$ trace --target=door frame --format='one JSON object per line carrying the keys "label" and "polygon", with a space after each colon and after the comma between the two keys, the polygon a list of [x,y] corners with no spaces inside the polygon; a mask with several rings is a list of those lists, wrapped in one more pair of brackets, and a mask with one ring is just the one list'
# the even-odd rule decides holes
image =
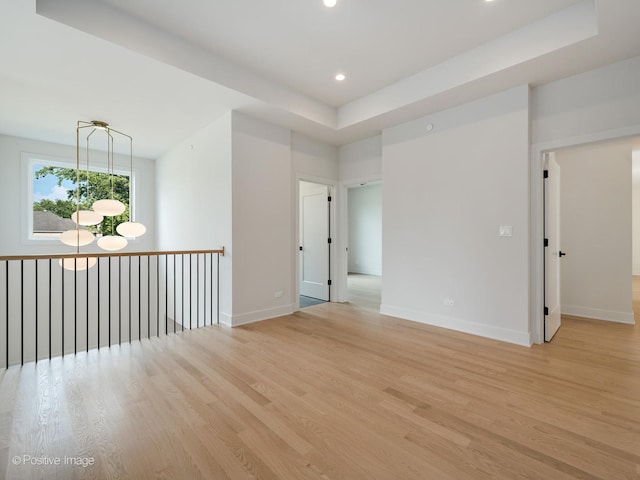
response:
{"label": "door frame", "polygon": [[[340,231],[339,240],[337,244],[338,248],[339,265],[335,275],[338,279],[337,302],[346,302],[348,298],[348,254],[347,250],[349,243],[348,233],[349,229],[348,204],[348,189],[359,186],[363,183],[379,182],[384,185],[381,175],[372,175],[349,180],[341,181],[339,185],[339,191],[340,193],[338,205],[339,211]],[[383,193],[383,210],[384,208],[384,191]]]}
{"label": "door frame", "polygon": [[530,231],[529,240],[530,260],[529,264],[530,272],[530,282],[529,327],[533,343],[544,344],[544,236],[544,203],[543,186],[544,154],[563,148],[570,147],[640,135],[640,125],[627,127],[598,132],[532,144],[530,150]]}
{"label": "door frame", "polygon": [[299,253],[300,237],[300,182],[303,181],[328,186],[332,200],[329,205],[329,234],[332,239],[332,243],[328,245],[329,249],[329,275],[332,283],[329,287],[329,294],[330,302],[336,301],[336,296],[338,289],[338,284],[336,272],[336,243],[335,239],[338,237],[336,229],[336,214],[337,210],[336,205],[337,182],[331,179],[298,173],[295,178],[294,199],[292,203],[294,207],[293,215],[294,219],[293,244],[294,248],[292,253],[293,257],[293,281],[292,290],[294,294],[293,311],[300,311],[300,257]]}

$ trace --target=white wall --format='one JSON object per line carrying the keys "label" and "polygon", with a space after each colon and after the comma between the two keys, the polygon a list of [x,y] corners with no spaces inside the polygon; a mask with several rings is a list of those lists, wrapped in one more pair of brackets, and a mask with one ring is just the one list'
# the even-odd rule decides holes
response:
{"label": "white wall", "polygon": [[334,146],[325,144],[316,140],[296,132],[291,132],[291,155],[294,172],[299,176],[308,179],[337,181],[339,173],[338,160],[338,148]]}
{"label": "white wall", "polygon": [[380,180],[382,173],[382,135],[377,135],[366,139],[342,146],[339,150],[339,178],[342,183],[346,184],[350,184],[365,180]]}
{"label": "white wall", "polygon": [[[26,173],[26,167],[21,158],[23,152],[55,159],[69,164],[71,168],[76,168],[76,151],[75,146],[62,145],[22,138],[0,135],[0,178],[4,179],[3,186],[0,190],[0,205],[4,206],[0,215],[0,252],[4,255],[17,255],[63,253],[75,253],[75,248],[63,245],[58,239],[36,240],[27,241],[26,215],[31,214],[31,207],[27,205],[27,195],[28,181]],[[147,228],[147,233],[138,239],[131,241],[124,251],[149,251],[155,249],[155,165],[153,160],[134,158],[134,177],[135,181],[134,204],[136,220],[144,223]],[[130,167],[129,156],[115,155],[115,168],[129,171]],[[81,250],[88,252],[104,252],[94,243]]]}
{"label": "white wall", "polygon": [[561,227],[560,238],[561,249],[568,254],[561,260],[561,289],[562,313],[572,315],[629,323],[633,323],[632,296],[632,228],[631,141],[615,141],[560,150],[556,151],[556,159],[561,169],[560,198]]}
{"label": "white wall", "polygon": [[232,246],[231,139],[231,114],[228,113],[210,125],[189,137],[156,161],[158,233],[157,246],[161,250],[215,249],[225,246],[225,256],[220,259],[220,306],[221,322],[230,324],[232,313],[232,268],[233,250]]}
{"label": "white wall", "polygon": [[633,134],[633,126],[640,126],[640,57],[634,58],[535,88],[532,92],[531,100],[532,120],[532,143],[548,143],[558,139],[574,139],[574,144],[597,140],[589,135],[600,135],[604,138],[610,138],[606,132],[613,134],[618,129],[629,129]]}
{"label": "white wall", "polygon": [[348,188],[348,222],[349,226],[348,233],[349,242],[348,259],[348,272],[375,275],[382,275],[382,185],[378,183],[359,187]]}
{"label": "white wall", "polygon": [[[530,344],[528,317],[528,238],[528,205],[529,89],[524,86],[384,131],[382,147],[383,187],[383,268],[382,313],[526,345]],[[513,238],[499,238],[499,225],[513,226]],[[453,299],[455,306],[444,306],[444,299]],[[425,129],[427,122],[435,126],[431,133]]]}
{"label": "white wall", "polygon": [[[295,286],[293,273],[294,209],[294,184],[291,161],[291,135],[289,130],[271,125],[234,112],[232,116],[232,153],[233,259],[233,313],[232,324],[237,325],[293,312]],[[282,296],[276,297],[276,292],[282,292]]]}

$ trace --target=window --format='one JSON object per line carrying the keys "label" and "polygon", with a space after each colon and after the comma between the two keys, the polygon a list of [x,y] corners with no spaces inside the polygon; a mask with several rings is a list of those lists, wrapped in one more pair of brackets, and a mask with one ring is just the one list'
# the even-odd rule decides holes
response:
{"label": "window", "polygon": [[29,156],[26,163],[27,167],[28,196],[27,201],[29,218],[27,235],[29,240],[57,239],[63,231],[75,229],[77,225],[71,219],[71,215],[76,212],[79,194],[79,210],[88,210],[96,199],[113,198],[119,200],[127,206],[124,213],[115,217],[105,217],[100,225],[85,227],[97,235],[111,234],[119,224],[129,219],[129,192],[130,180],[128,172],[116,170],[112,176],[102,169],[81,170],[79,176],[79,190],[75,163],[58,160],[46,159],[41,157]]}

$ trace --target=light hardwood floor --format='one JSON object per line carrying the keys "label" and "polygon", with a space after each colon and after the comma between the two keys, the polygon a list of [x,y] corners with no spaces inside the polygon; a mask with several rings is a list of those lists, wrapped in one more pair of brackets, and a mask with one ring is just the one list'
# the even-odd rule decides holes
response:
{"label": "light hardwood floor", "polygon": [[381,289],[382,277],[378,276],[352,273],[349,273],[347,281],[348,293],[348,301],[354,308],[369,310],[376,313],[380,311],[381,295]]}
{"label": "light hardwood floor", "polygon": [[632,307],[634,312],[634,316],[636,323],[640,323],[640,276],[633,276],[632,291]]}
{"label": "light hardwood floor", "polygon": [[[436,479],[640,479],[640,328],[633,326],[569,320],[564,323],[553,343],[530,349],[386,317],[347,305],[323,303],[296,314],[235,329],[211,327],[159,339],[17,367],[0,372],[0,479],[48,478],[211,479]],[[96,464],[86,467],[13,465],[13,456],[23,461],[25,455],[51,459],[69,457],[93,458]]]}

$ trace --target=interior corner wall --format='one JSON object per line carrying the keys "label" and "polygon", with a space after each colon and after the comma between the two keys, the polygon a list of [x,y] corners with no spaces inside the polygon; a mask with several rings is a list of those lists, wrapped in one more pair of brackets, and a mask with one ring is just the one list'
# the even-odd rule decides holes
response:
{"label": "interior corner wall", "polygon": [[[0,205],[4,206],[0,216],[0,255],[17,255],[71,253],[69,247],[56,240],[41,240],[26,242],[27,237],[24,212],[31,210],[27,205],[27,181],[22,160],[22,153],[35,154],[69,163],[70,168],[76,168],[76,147],[5,135],[0,135],[0,176],[3,180],[3,187],[0,191]],[[155,207],[155,161],[148,159],[134,157],[134,175],[135,187],[134,196],[136,219],[144,223],[148,230],[144,236],[129,243],[126,251],[155,251],[156,218]],[[129,157],[115,154],[115,167],[128,171],[130,167]],[[86,252],[95,252],[102,251],[94,244],[82,248]]]}
{"label": "interior corner wall", "polygon": [[362,180],[379,180],[382,176],[382,135],[378,135],[342,146],[339,150],[339,179],[343,184],[347,184]]}
{"label": "interior corner wall", "polygon": [[[529,87],[521,86],[493,96],[386,130],[382,137],[383,215],[383,287],[381,313],[528,346],[531,344],[529,319]],[[513,237],[499,237],[499,226],[512,226]],[[424,126],[433,123],[434,129],[429,133]]]}
{"label": "interior corner wall", "polygon": [[614,141],[559,150],[555,152],[561,173],[560,182],[560,216],[561,222],[560,241],[561,249],[568,254],[561,260],[561,297],[563,314],[627,323],[634,323],[632,304],[632,202],[631,141]]}
{"label": "interior corner wall", "polygon": [[294,172],[301,177],[313,179],[319,181],[323,179],[337,182],[339,173],[338,164],[338,148],[334,146],[323,143],[296,132],[291,132],[291,156]]}
{"label": "interior corner wall", "polygon": [[232,312],[232,267],[233,251],[232,246],[231,143],[231,113],[229,112],[205,128],[195,133],[158,159],[156,163],[157,191],[157,243],[159,250],[215,249],[225,246],[225,255],[220,260],[220,322],[230,324]]}
{"label": "interior corner wall", "polygon": [[348,261],[348,272],[372,275],[382,275],[382,185],[378,183],[359,187],[348,188],[348,209],[349,227],[348,236],[349,240]]}
{"label": "interior corner wall", "polygon": [[233,326],[288,314],[293,311],[295,285],[293,271],[293,229],[294,207],[291,156],[291,134],[289,130],[259,121],[237,112],[232,112],[232,188],[233,222],[233,313],[232,322]]}

